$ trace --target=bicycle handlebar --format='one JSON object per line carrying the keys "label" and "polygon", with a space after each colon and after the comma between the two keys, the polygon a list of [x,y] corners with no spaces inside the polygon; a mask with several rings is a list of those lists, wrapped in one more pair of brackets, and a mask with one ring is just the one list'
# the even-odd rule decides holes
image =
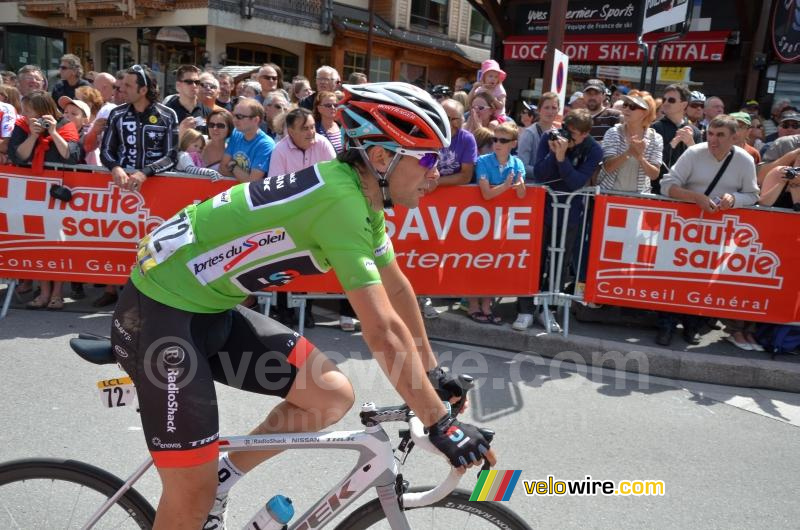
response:
{"label": "bicycle handlebar", "polygon": [[[451,467],[450,472],[446,478],[434,488],[428,491],[411,493],[404,493],[402,497],[404,506],[411,508],[429,505],[440,501],[455,489],[464,473],[455,468]],[[430,441],[425,431],[425,427],[419,418],[415,417],[411,417],[408,421],[410,429],[411,438],[416,446],[426,451],[439,456],[445,457]]]}

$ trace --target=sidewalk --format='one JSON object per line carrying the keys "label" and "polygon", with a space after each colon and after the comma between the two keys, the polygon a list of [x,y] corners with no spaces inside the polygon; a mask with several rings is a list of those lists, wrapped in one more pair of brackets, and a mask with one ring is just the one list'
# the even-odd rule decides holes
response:
{"label": "sidewalk", "polygon": [[[702,335],[700,345],[694,346],[688,345],[677,331],[669,348],[658,346],[655,342],[655,313],[636,309],[609,306],[594,310],[579,306],[573,309],[568,336],[549,334],[538,324],[524,332],[514,331],[510,324],[516,316],[514,299],[502,299],[497,312],[505,320],[501,326],[473,322],[464,311],[453,309],[434,300],[434,304],[442,313],[439,318],[425,320],[430,338],[461,343],[478,345],[518,352],[529,352],[570,362],[676,379],[733,386],[800,392],[800,355],[777,355],[773,361],[769,353],[740,350],[723,339],[727,334],[719,330],[712,330]],[[559,312],[558,319],[563,325],[563,318]]]}
{"label": "sidewalk", "polygon": [[[497,312],[505,320],[502,325],[482,324],[470,320],[466,313],[446,305],[447,301],[434,299],[434,303],[441,314],[439,318],[424,320],[431,339],[485,346],[517,352],[528,352],[569,362],[669,378],[732,386],[769,389],[800,393],[800,355],[779,355],[773,360],[768,353],[739,350],[724,340],[726,333],[715,329],[703,335],[700,345],[690,346],[682,338],[679,329],[669,349],[655,344],[655,313],[647,311],[608,306],[598,310],[590,310],[581,306],[573,308],[568,337],[546,333],[538,323],[524,333],[513,330],[510,324],[516,316],[514,299],[502,299]],[[68,297],[69,285],[65,286],[65,305],[62,311],[84,313],[111,312],[114,305],[100,309],[92,307],[92,302],[102,294],[102,289],[85,283],[86,298],[75,301]],[[336,319],[337,300],[315,301],[314,312],[322,317],[316,320]],[[25,303],[33,298],[31,293],[15,297],[11,309],[25,311]],[[5,295],[5,286],[0,286],[0,301]],[[563,317],[559,315],[558,320],[563,323]]]}

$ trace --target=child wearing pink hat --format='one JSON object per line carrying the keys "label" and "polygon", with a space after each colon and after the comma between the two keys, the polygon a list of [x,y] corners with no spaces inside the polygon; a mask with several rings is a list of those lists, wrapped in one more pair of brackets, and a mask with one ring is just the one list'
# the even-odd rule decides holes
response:
{"label": "child wearing pink hat", "polygon": [[474,84],[470,95],[484,91],[489,93],[494,97],[496,101],[493,105],[495,109],[495,116],[502,122],[505,117],[506,90],[502,84],[506,77],[506,73],[500,68],[498,62],[492,59],[488,59],[482,62],[480,73],[480,80]]}

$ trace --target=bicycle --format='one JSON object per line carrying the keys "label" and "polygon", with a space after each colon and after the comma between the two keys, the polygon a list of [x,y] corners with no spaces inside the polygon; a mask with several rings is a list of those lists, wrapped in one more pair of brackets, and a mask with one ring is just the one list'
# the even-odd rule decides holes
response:
{"label": "bicycle", "polygon": [[[359,458],[351,471],[304,513],[290,522],[289,530],[303,530],[321,528],[337,517],[355,500],[374,487],[378,497],[356,509],[336,526],[336,530],[355,530],[388,528],[392,530],[468,528],[499,528],[515,530],[529,530],[527,523],[503,505],[489,501],[472,502],[468,491],[455,489],[462,475],[452,467],[448,477],[435,487],[411,488],[398,470],[415,446],[435,454],[440,453],[429,441],[422,424],[405,405],[379,408],[368,402],[362,406],[360,417],[364,430],[220,437],[220,451],[311,449],[356,450]],[[154,463],[149,457],[125,480],[90,464],[73,460],[32,458],[0,463],[0,529],[75,528],[151,528],[155,517],[155,509],[133,486]],[[82,334],[76,339],[70,339],[70,346],[82,358],[95,364],[116,364],[108,338]],[[107,406],[129,406],[132,401],[128,378],[106,380]],[[400,440],[396,450],[382,424],[388,422],[407,422],[408,428],[399,431]]]}

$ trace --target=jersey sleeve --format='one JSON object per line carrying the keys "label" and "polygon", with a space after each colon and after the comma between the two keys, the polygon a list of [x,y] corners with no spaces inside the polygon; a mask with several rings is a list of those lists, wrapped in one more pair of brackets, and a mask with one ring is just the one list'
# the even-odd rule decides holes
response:
{"label": "jersey sleeve", "polygon": [[265,175],[269,172],[271,158],[275,145],[274,141],[266,135],[264,135],[258,145],[257,152],[253,158],[250,169],[251,171],[254,169],[263,171]]}
{"label": "jersey sleeve", "polygon": [[[383,216],[375,212],[369,212],[364,203],[363,198],[355,197],[336,201],[322,214],[317,219],[311,232],[316,236],[318,244],[344,289],[349,290],[357,289],[368,285],[381,283],[380,275],[378,271],[378,261],[385,262],[389,254],[393,255],[388,246],[376,262],[377,247],[375,234],[377,224],[383,225]],[[380,220],[373,219],[380,216]]]}

